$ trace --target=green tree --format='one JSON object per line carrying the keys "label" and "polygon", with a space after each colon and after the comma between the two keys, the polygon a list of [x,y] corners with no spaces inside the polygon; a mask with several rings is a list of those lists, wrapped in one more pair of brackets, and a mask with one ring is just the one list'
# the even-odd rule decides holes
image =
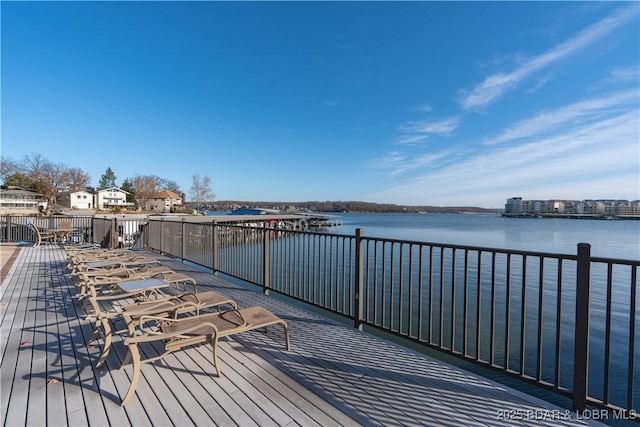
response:
{"label": "green tree", "polygon": [[37,184],[30,179],[25,173],[21,172],[16,172],[4,177],[4,185],[14,187],[18,187],[30,191],[39,192],[39,188]]}
{"label": "green tree", "polygon": [[126,197],[126,201],[132,203],[136,204],[135,191],[133,184],[131,180],[127,178],[123,182],[122,186],[120,188],[124,191],[128,192],[127,196]]}
{"label": "green tree", "polygon": [[103,189],[112,187],[116,187],[116,176],[112,169],[109,166],[101,177],[101,179],[98,185],[99,189]]}

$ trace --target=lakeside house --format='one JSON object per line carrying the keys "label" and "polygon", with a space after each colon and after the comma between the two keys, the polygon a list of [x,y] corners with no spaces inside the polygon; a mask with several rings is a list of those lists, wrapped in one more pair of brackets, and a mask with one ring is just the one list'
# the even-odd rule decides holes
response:
{"label": "lakeside house", "polygon": [[[119,208],[129,209],[134,207],[135,203],[127,201],[127,196],[132,194],[116,186],[97,190],[89,187],[78,191],[66,191],[56,194],[56,202],[59,207],[77,210],[113,210]],[[0,214],[23,214],[32,215],[47,207],[47,202],[44,195],[17,187],[0,188]],[[155,194],[145,205],[146,210],[158,212],[169,212],[184,206],[183,196],[167,190],[163,190]]]}
{"label": "lakeside house", "polygon": [[123,208],[133,207],[135,203],[127,202],[127,197],[130,193],[117,187],[110,187],[104,189],[98,190],[96,194],[96,201],[95,205],[97,209],[114,209],[118,207]]}
{"label": "lakeside house", "polygon": [[7,214],[31,214],[39,212],[40,209],[46,208],[47,202],[42,194],[35,192],[26,190],[22,188],[13,186],[8,186],[10,187],[0,189],[0,213]]}
{"label": "lakeside house", "polygon": [[72,192],[64,192],[57,196],[57,203],[61,206],[72,209],[93,209],[95,206],[94,197],[94,193],[90,192],[89,189]]}
{"label": "lakeside house", "polygon": [[160,212],[170,212],[175,209],[181,208],[183,205],[183,197],[174,192],[168,190],[164,190],[157,193],[151,198],[146,202],[145,209],[149,211]]}

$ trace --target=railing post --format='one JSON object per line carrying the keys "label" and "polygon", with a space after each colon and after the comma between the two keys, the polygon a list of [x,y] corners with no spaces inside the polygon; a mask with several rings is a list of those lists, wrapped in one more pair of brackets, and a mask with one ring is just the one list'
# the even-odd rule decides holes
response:
{"label": "railing post", "polygon": [[151,227],[150,224],[149,218],[147,217],[145,222],[142,227],[142,230],[139,231],[142,233],[143,241],[143,246],[145,250],[149,250],[149,236]]}
{"label": "railing post", "polygon": [[164,218],[161,218],[160,223],[160,247],[159,249],[161,254],[165,253],[164,252]]}
{"label": "railing post", "polygon": [[363,327],[363,312],[364,306],[363,302],[364,286],[364,265],[363,261],[364,257],[364,243],[363,238],[364,234],[363,229],[357,227],[355,237],[355,293],[354,298],[355,306],[354,327],[362,331]]}
{"label": "railing post", "polygon": [[14,236],[13,238],[12,227],[12,220],[11,222],[12,217],[9,215],[7,215],[6,218],[5,240],[7,242],[13,242]]}
{"label": "railing post", "polygon": [[185,218],[182,218],[181,223],[181,258],[184,263],[185,257],[185,244],[186,240],[185,229]]}
{"label": "railing post", "polygon": [[92,215],[91,218],[88,228],[84,230],[88,235],[89,231],[89,227],[91,231],[90,236],[86,236],[88,241],[88,243],[96,243],[94,240],[95,231],[96,223],[95,225],[96,220],[95,215]]}
{"label": "railing post", "polygon": [[577,247],[578,251],[577,264],[576,303],[575,312],[575,331],[574,354],[573,379],[573,410],[583,412],[586,408],[587,384],[588,352],[589,336],[589,310],[590,288],[591,245],[586,243],[579,243]]}
{"label": "railing post", "polygon": [[212,226],[212,269],[215,274],[218,270],[218,245],[219,247],[218,238],[218,228],[217,221],[213,219]]}
{"label": "railing post", "polygon": [[263,225],[262,229],[263,236],[262,241],[263,245],[262,256],[262,278],[263,294],[269,294],[270,284],[270,258],[269,237],[269,233],[265,223]]}
{"label": "railing post", "polygon": [[116,219],[115,217],[111,219],[111,240],[110,245],[111,249],[116,249],[117,247],[118,236]]}

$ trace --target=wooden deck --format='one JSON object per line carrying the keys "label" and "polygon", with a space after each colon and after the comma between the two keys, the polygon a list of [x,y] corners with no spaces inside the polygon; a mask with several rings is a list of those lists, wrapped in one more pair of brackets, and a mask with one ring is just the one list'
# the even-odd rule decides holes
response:
{"label": "wooden deck", "polygon": [[[6,426],[75,426],[180,425],[301,426],[503,425],[585,425],[587,420],[563,419],[567,411],[490,381],[265,295],[260,292],[167,258],[159,257],[167,266],[196,278],[200,292],[213,289],[234,299],[240,307],[262,305],[288,322],[290,330],[292,350],[285,351],[280,327],[237,335],[220,343],[221,379],[215,376],[209,346],[200,346],[175,353],[156,363],[142,366],[142,378],[132,401],[124,408],[119,405],[130,384],[131,368],[118,369],[126,350],[118,337],[103,369],[94,368],[102,347],[86,345],[93,329],[72,299],[76,287],[64,272],[65,251],[56,247],[21,247],[15,260],[2,269],[1,300],[1,423]],[[157,347],[142,348],[148,354],[157,354]],[[500,420],[500,414],[522,419]]]}

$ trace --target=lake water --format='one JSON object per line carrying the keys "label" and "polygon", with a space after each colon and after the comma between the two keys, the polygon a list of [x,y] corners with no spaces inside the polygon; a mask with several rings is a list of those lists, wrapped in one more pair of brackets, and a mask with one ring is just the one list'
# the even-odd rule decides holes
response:
{"label": "lake water", "polygon": [[640,259],[640,221],[630,220],[590,220],[568,219],[506,218],[495,215],[461,214],[449,214],[341,213],[335,215],[341,222],[341,226],[325,229],[329,232],[343,234],[354,234],[356,228],[363,228],[365,236],[413,240],[434,243],[452,244],[568,254],[576,254],[578,243],[590,243],[592,256],[631,259],[636,260]]}
{"label": "lake water", "polygon": [[[445,214],[375,214],[343,213],[337,215],[342,225],[327,230],[332,233],[353,234],[357,228],[362,228],[365,236],[458,245],[565,254],[577,254],[577,243],[590,243],[592,256],[640,261],[640,221],[630,220],[588,220],[568,219],[506,218],[495,215]],[[610,400],[622,405],[626,400],[629,328],[629,279],[626,275],[619,284],[614,280],[613,293],[613,312],[611,320]],[[589,360],[589,395],[601,398],[604,370],[605,324],[606,287],[600,285],[606,281],[602,266],[592,270]],[[551,328],[545,327],[544,338],[544,348],[554,349],[553,340],[556,334],[552,311],[555,294],[551,293],[546,298],[545,321]],[[572,332],[565,335],[569,328],[562,333],[563,349],[559,357],[562,366],[568,367],[573,365]],[[544,364],[543,369],[543,378],[553,378],[553,364]],[[569,303],[563,323],[573,324],[573,308]],[[560,382],[570,389],[570,368],[566,368]],[[637,366],[640,349],[638,331],[636,326],[635,357]],[[527,306],[529,313],[537,310],[536,302],[528,301]],[[640,392],[636,386],[633,399],[635,404],[640,403]],[[633,374],[635,384],[640,383],[640,371]],[[527,359],[535,362],[535,356],[528,351]],[[498,290],[498,298],[505,298]],[[504,323],[497,322],[498,330]],[[528,325],[536,323],[532,318]]]}
{"label": "lake water", "polygon": [[[590,243],[592,256],[640,261],[640,220],[589,220],[565,219],[506,218],[495,215],[463,214],[399,214],[339,213],[330,215],[342,225],[323,229],[324,232],[352,236],[357,228],[363,229],[365,236],[372,237],[454,245],[575,255],[578,243]],[[614,279],[612,290],[613,311],[611,318],[610,400],[623,406],[626,401],[626,390],[628,358],[630,294],[629,287],[629,272]],[[553,360],[556,335],[561,335],[560,363],[562,367],[560,385],[571,389],[571,367],[573,363],[573,325],[575,302],[575,289],[570,283],[575,283],[575,277],[567,271],[563,290],[562,335],[555,319],[555,288],[552,284],[545,287],[543,317],[545,360]],[[599,265],[592,273],[589,361],[589,394],[601,399],[603,387],[607,288],[605,265]],[[538,311],[536,295],[538,291],[535,280],[532,288],[527,290],[527,342],[526,361],[536,363],[536,320],[535,315]],[[504,303],[505,299],[504,278],[497,281],[501,284],[496,288],[496,342],[503,342],[504,316]],[[516,284],[520,274],[516,266],[512,272],[514,284],[510,296],[513,311],[518,312],[520,289]],[[482,334],[486,335],[489,302],[483,299],[481,316]],[[554,377],[554,363],[545,363],[542,367],[542,378],[551,382]],[[635,327],[635,354],[636,366],[640,366],[640,327]],[[520,333],[517,320],[510,332],[514,337],[509,346],[517,345]],[[551,284],[557,279],[553,268],[547,267],[545,273]],[[635,387],[633,402],[640,405],[640,389]],[[443,318],[454,318],[447,305],[442,313]],[[457,307],[455,319],[456,325],[461,321],[462,308]],[[640,370],[634,369],[634,384],[640,384]],[[482,339],[481,351],[486,352],[488,339]],[[403,285],[394,280],[394,289],[387,292],[395,292]],[[498,264],[498,276],[504,276],[504,266]],[[537,270],[531,267],[526,275],[535,275]],[[468,326],[473,330],[473,309]],[[475,285],[471,284],[469,292],[473,295]],[[433,310],[440,317],[436,303]],[[489,288],[485,283],[484,292]],[[457,302],[461,294],[458,290]]]}

